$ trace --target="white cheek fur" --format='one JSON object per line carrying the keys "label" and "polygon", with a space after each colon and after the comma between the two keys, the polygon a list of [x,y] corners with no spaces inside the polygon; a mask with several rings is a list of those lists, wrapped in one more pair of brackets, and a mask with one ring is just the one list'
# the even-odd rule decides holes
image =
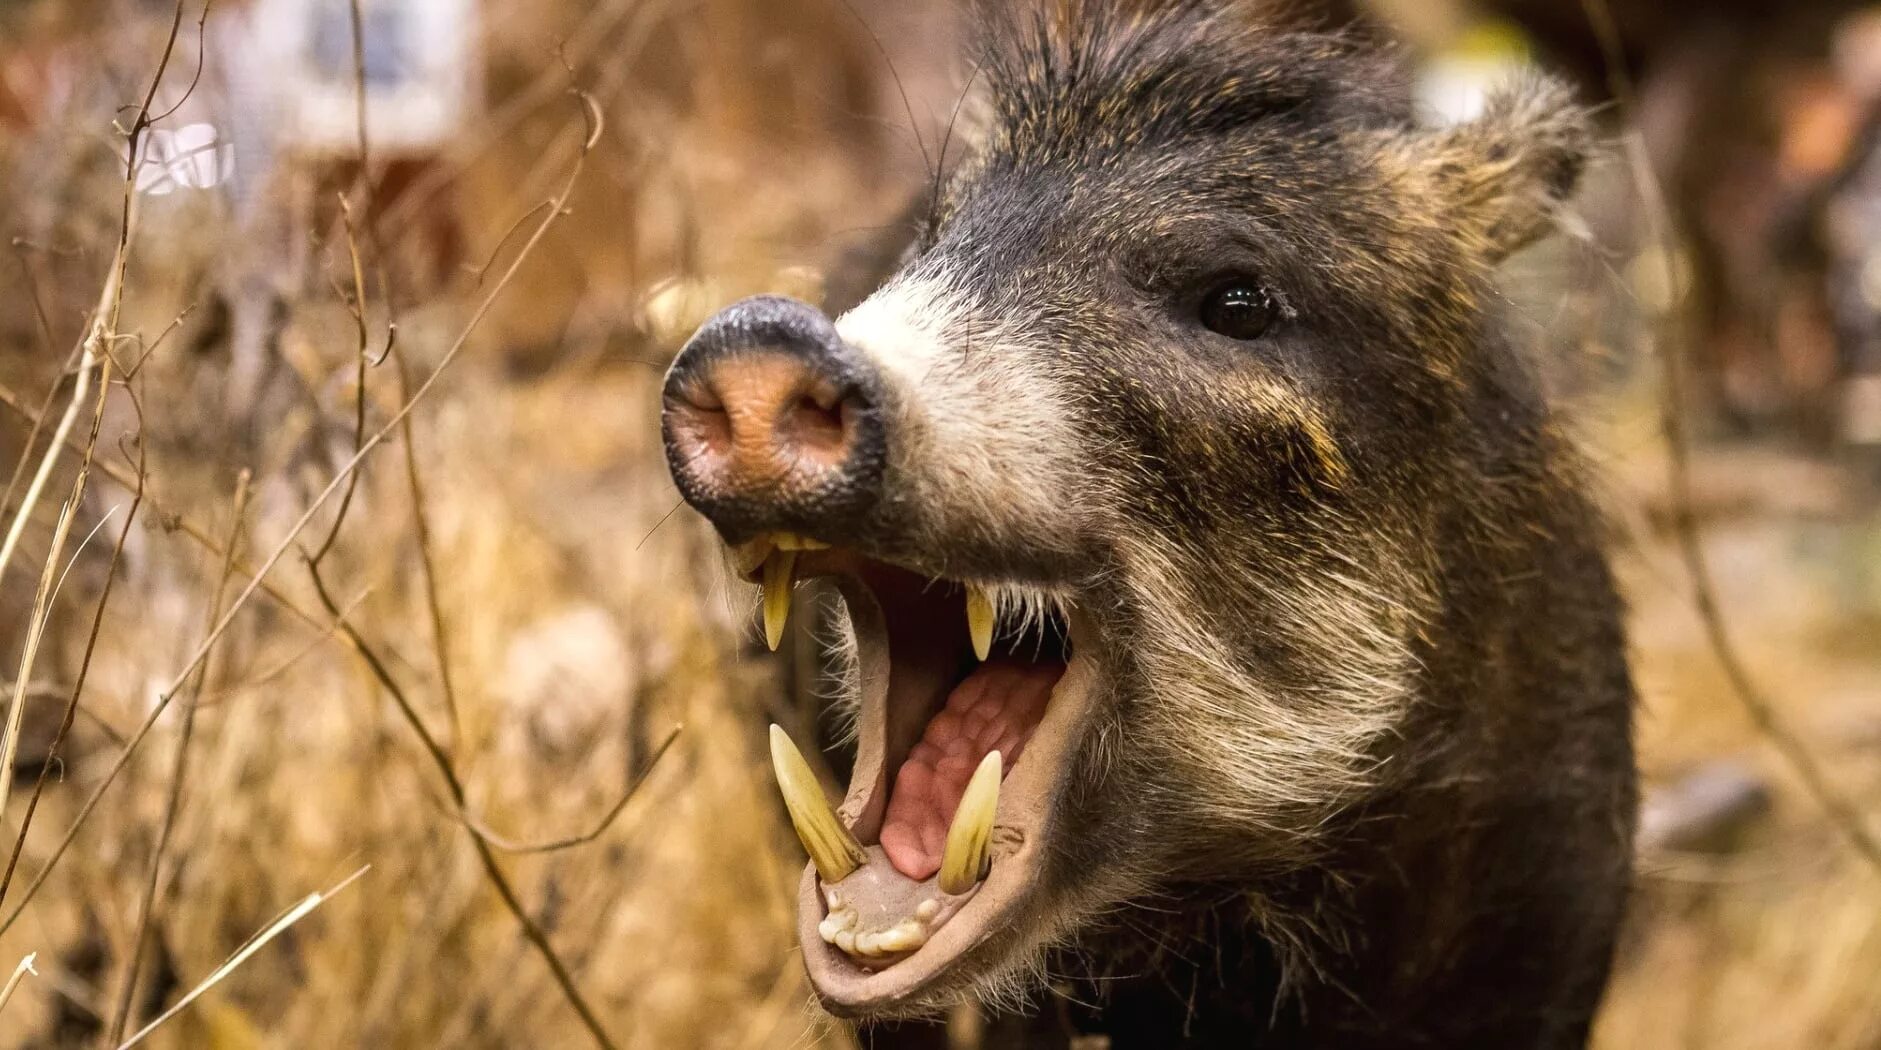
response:
{"label": "white cheek fur", "polygon": [[891,404],[890,477],[908,506],[920,509],[916,530],[935,536],[970,534],[1017,546],[1058,549],[1068,542],[1081,506],[1075,481],[1085,474],[1071,456],[1080,446],[1066,407],[1069,399],[1045,365],[1052,358],[1010,325],[974,309],[970,297],[943,273],[897,278],[836,322],[840,334],[880,370]]}

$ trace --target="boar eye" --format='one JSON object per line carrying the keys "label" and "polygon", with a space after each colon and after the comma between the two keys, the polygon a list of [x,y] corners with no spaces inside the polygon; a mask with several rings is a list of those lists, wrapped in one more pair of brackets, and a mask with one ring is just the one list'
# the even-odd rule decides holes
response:
{"label": "boar eye", "polygon": [[1201,305],[1200,320],[1206,328],[1226,337],[1243,341],[1255,340],[1266,331],[1277,312],[1273,298],[1265,289],[1249,283],[1232,283],[1221,287],[1208,295]]}

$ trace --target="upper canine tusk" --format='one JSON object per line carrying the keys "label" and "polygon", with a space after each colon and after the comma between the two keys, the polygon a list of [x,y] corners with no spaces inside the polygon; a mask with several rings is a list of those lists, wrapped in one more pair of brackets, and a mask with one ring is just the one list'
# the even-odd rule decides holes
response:
{"label": "upper canine tusk", "polygon": [[795,551],[779,549],[773,552],[764,563],[761,588],[763,617],[766,641],[771,652],[778,649],[789,614],[794,583],[794,566],[798,555]]}
{"label": "upper canine tusk", "polygon": [[773,723],[770,728],[770,750],[775,775],[796,832],[824,883],[835,883],[846,877],[866,861],[867,855],[852,833],[844,826],[824,795],[822,788],[807,762],[783,729]]}
{"label": "upper canine tusk", "polygon": [[960,894],[970,889],[984,877],[989,866],[988,848],[995,821],[1002,770],[1002,760],[999,751],[991,751],[982,761],[970,778],[948,832],[938,880],[939,888],[948,894]]}
{"label": "upper canine tusk", "polygon": [[996,620],[995,608],[991,599],[983,589],[974,584],[967,584],[965,605],[971,643],[978,660],[985,661],[990,653]]}

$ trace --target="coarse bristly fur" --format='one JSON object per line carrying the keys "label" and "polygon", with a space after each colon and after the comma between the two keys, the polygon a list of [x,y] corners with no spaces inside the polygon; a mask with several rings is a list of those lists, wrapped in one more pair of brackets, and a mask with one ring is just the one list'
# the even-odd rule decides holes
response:
{"label": "coarse bristly fur", "polygon": [[[900,270],[838,326],[885,377],[895,436],[882,508],[862,529],[873,554],[994,587],[1005,605],[1033,610],[1069,606],[1098,630],[1102,687],[1055,823],[1041,907],[1000,965],[975,975],[982,996],[1008,995],[1015,973],[1070,973],[1080,1025],[1109,1034],[1114,1046],[1579,1047],[1604,984],[1627,885],[1635,788],[1622,618],[1576,456],[1527,367],[1506,347],[1494,277],[1502,259],[1550,230],[1591,146],[1585,113],[1545,78],[1514,84],[1460,127],[1420,125],[1395,61],[1337,36],[1280,30],[1221,3],[1052,0],[984,11],[984,122],[975,151],[931,204],[932,227]],[[1197,320],[1206,297],[1230,283],[1259,287],[1277,306],[1258,338],[1230,340]],[[1056,1020],[1033,1031],[1034,1046],[1064,1037]]]}

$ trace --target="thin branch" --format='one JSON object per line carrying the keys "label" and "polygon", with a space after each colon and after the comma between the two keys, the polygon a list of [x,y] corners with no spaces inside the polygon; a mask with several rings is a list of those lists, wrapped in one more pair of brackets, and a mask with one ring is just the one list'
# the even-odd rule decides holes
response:
{"label": "thin branch", "polygon": [[[28,628],[14,690],[6,716],[4,744],[0,746],[0,812],[4,812],[12,787],[11,769],[18,744],[27,687],[50,614],[50,597],[72,521],[84,496],[109,388],[108,382],[100,382],[84,458],[58,520],[28,623]],[[107,359],[98,365],[101,376],[108,378],[109,364]]]}
{"label": "thin branch", "polygon": [[[491,845],[472,828],[471,842],[488,879],[532,946],[544,960],[561,991],[601,1050],[614,1050],[615,1044],[578,988],[571,973],[536,920],[528,912],[499,864]],[[310,561],[307,565],[315,590],[330,612],[340,621],[340,631],[391,698],[409,726],[413,729],[443,779],[456,809],[462,814],[467,809],[467,795],[450,758],[426,728],[407,695],[381,659],[355,628],[341,617],[322,582],[318,567]]]}
{"label": "thin branch", "polygon": [[[140,474],[127,471],[107,460],[100,460],[95,465],[105,477],[127,490],[141,495],[163,528],[180,532],[214,556],[220,557],[224,553],[218,541],[212,538],[207,531],[184,515],[169,509],[146,491],[145,478]],[[306,609],[271,582],[265,582],[262,587],[264,593],[280,607],[308,625],[318,629],[324,627],[322,618]],[[26,405],[16,392],[0,383],[0,406],[4,406],[36,426],[43,417]],[[83,446],[75,439],[70,439],[65,443],[69,449],[83,453]],[[246,576],[254,576],[253,570],[247,564],[237,564],[237,571]]]}
{"label": "thin branch", "polygon": [[[320,509],[373,449],[388,437],[436,385],[465,347],[496,301],[555,223],[565,212],[587,158],[602,131],[602,116],[584,91],[573,89],[585,126],[583,145],[551,208],[502,275],[479,304],[433,371],[384,426],[368,439],[306,507],[238,595],[208,637],[203,640],[169,684],[159,694],[156,703],[84,803],[54,853],[23,894],[21,902],[0,921],[0,935],[15,924],[86,821],[168,705],[177,688],[186,680],[258,589],[262,589],[267,576]],[[321,627],[319,619],[303,613],[308,622]],[[213,547],[215,542],[204,537],[202,542]]]}
{"label": "thin branch", "polygon": [[675,725],[632,779],[616,802],[589,831],[568,837],[533,844],[518,842],[494,832],[468,811],[463,811],[462,818],[470,829],[497,849],[510,854],[531,854],[555,852],[592,842],[605,832],[621,814],[679,737],[683,727]]}
{"label": "thin branch", "polygon": [[0,880],[0,902],[4,900],[23,850],[25,842],[51,769],[80,709],[80,701],[92,662],[105,614],[114,586],[127,539],[144,497],[145,463],[143,459],[143,444],[139,442],[138,480],[129,509],[115,543],[98,600],[94,607],[91,625],[74,684],[59,726],[48,748],[46,761],[41,764],[11,852]]}
{"label": "thin branch", "polygon": [[183,323],[199,304],[192,302],[183,308],[149,344],[145,346],[130,367],[123,369],[123,378],[127,383],[137,375],[145,363],[164,343],[170,336],[180,329]]}
{"label": "thin branch", "polygon": [[[1690,474],[1690,451],[1685,419],[1686,386],[1680,341],[1669,322],[1658,343],[1662,373],[1661,396],[1661,427],[1666,445],[1672,529],[1692,590],[1694,605],[1709,643],[1732,690],[1756,727],[1774,746],[1865,861],[1881,874],[1881,842],[1869,828],[1859,807],[1832,785],[1810,748],[1788,724],[1752,678],[1731,636],[1697,527]],[[1606,0],[1583,0],[1583,6],[1602,51],[1611,90],[1622,114],[1635,124],[1626,136],[1629,164],[1644,204],[1652,242],[1663,249],[1671,244],[1669,209],[1638,129],[1635,86],[1627,70],[1616,24]],[[1678,286],[1670,251],[1660,251],[1668,287]]]}
{"label": "thin branch", "polygon": [[[209,672],[206,661],[195,677],[183,706],[182,721],[175,743],[162,823],[149,861],[148,872],[119,987],[119,996],[108,1027],[106,1042],[117,1043],[128,1022],[156,898],[162,863],[178,815],[200,692]],[[242,532],[249,497],[250,473],[245,469],[238,475],[229,535],[224,556],[210,596],[206,621],[212,625],[220,614]]]}
{"label": "thin branch", "polygon": [[[460,709],[452,675],[448,644],[448,634],[443,615],[424,488],[417,462],[415,431],[408,416],[402,425],[401,440],[411,515],[419,551],[422,583],[432,635],[434,657],[447,713],[450,732],[449,740],[452,753],[460,753],[462,745]],[[402,352],[395,359],[402,397],[410,383],[408,365]]]}
{"label": "thin branch", "polygon": [[[189,84],[176,103],[161,113],[149,118],[145,125],[153,125],[173,115],[184,106],[200,84],[206,62],[206,22],[210,12],[211,2],[206,0],[198,18],[198,62]],[[146,113],[154,97],[156,84],[160,82],[162,74],[161,68],[152,86],[151,97],[146,99],[144,105]],[[172,26],[170,47],[174,46],[177,26]],[[179,2],[176,14],[180,18],[183,6]]]}
{"label": "thin branch", "polygon": [[[353,281],[353,300],[350,309],[355,322],[356,336],[356,362],[353,433],[355,450],[363,443],[366,413],[369,340],[366,318],[366,295],[363,269],[351,205],[343,194],[339,199],[344,219],[346,239]],[[310,558],[317,566],[330,551],[348,514],[362,471],[356,470],[350,474],[329,530]],[[357,0],[354,0],[354,11],[357,18]],[[360,114],[363,120],[363,95]]]}

